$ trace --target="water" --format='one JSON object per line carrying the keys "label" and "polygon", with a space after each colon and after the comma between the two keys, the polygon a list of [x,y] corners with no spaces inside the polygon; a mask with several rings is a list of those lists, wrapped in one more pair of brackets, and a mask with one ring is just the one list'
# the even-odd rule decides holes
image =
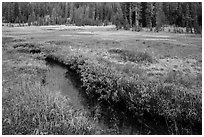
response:
{"label": "water", "polygon": [[48,67],[49,65],[49,70],[46,75],[46,79],[45,80],[47,85],[50,89],[54,91],[58,91],[63,95],[68,97],[71,101],[74,107],[78,109],[83,109],[84,107],[83,98],[81,94],[80,93],[79,89],[76,84],[76,83],[71,80],[71,76],[68,72],[68,70],[64,67],[57,64],[52,64],[54,63],[47,62]]}
{"label": "water", "polygon": [[[67,96],[70,100],[73,105],[76,109],[80,109],[85,111],[89,111],[91,110],[87,108],[90,108],[88,104],[85,96],[80,88],[80,85],[77,84],[77,81],[73,74],[67,70],[67,68],[54,62],[54,63],[47,61],[46,63],[49,68],[48,72],[47,70],[45,81],[47,86],[54,91],[59,92],[64,96]],[[102,123],[97,123],[97,127],[98,126],[104,129],[106,128],[104,124]]]}

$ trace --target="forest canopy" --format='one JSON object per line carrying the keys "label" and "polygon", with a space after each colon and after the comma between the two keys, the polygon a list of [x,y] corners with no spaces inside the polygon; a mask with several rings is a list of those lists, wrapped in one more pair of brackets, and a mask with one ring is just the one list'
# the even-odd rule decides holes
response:
{"label": "forest canopy", "polygon": [[148,27],[151,31],[154,26],[158,32],[161,28],[167,25],[171,25],[177,27],[186,27],[186,32],[197,33],[201,33],[202,23],[202,2],[118,2],[85,2],[87,3],[79,2],[2,2],[2,23],[28,23],[28,25],[42,25],[71,24],[79,26],[90,25],[107,25],[112,24],[116,25],[117,29],[129,29],[131,28],[138,32],[143,27]]}

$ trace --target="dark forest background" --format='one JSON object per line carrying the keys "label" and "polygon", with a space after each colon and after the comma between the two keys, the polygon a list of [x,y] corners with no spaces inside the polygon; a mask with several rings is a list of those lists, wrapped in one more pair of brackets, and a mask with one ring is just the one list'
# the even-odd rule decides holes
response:
{"label": "dark forest background", "polygon": [[28,25],[42,25],[71,24],[79,26],[88,25],[108,25],[112,24],[116,25],[116,29],[131,29],[136,31],[140,31],[142,27],[146,27],[150,29],[155,28],[156,32],[162,30],[165,26],[184,27],[186,28],[186,32],[193,33],[201,33],[202,23],[202,2],[123,2],[119,3],[115,2],[96,2],[94,3],[88,2],[85,3],[81,2],[23,2],[2,2],[2,19],[3,23],[17,23],[21,24],[28,23]]}

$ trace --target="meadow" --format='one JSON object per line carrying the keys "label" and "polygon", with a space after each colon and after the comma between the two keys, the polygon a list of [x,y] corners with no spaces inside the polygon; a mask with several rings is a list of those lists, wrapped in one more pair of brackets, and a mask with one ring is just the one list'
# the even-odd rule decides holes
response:
{"label": "meadow", "polygon": [[[120,30],[116,30],[114,26],[89,26],[81,27],[60,25],[62,26],[46,26],[38,27],[34,26],[18,27],[2,27],[2,134],[146,134],[202,134],[202,36],[191,34],[181,34],[165,32],[156,33],[143,31],[139,32]],[[51,68],[47,63],[51,63],[62,68],[67,73],[70,75],[67,79],[71,79],[70,85],[75,87],[85,101],[85,105],[79,108],[75,104],[79,98],[73,98],[74,94],[70,90],[69,86],[64,88],[54,88],[61,83],[55,83],[58,79],[54,79],[56,77],[63,77],[60,72]],[[54,72],[53,76],[48,77],[49,71]],[[50,86],[52,81],[53,78],[54,86]],[[61,94],[67,90],[68,93]]]}

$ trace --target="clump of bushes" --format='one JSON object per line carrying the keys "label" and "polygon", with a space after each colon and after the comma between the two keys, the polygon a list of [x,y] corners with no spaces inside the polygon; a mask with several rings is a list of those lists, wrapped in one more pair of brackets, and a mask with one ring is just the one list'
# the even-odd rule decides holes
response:
{"label": "clump of bushes", "polygon": [[23,42],[19,42],[21,43],[18,43],[12,46],[15,48],[23,47],[24,48],[31,48],[35,47],[35,44],[31,43]]}
{"label": "clump of bushes", "polygon": [[37,52],[37,54],[41,53],[41,51],[39,47],[41,45],[30,43],[24,42],[20,42],[18,43],[13,45],[14,50],[15,48],[18,52],[29,53],[36,54]]}
{"label": "clump of bushes", "polygon": [[119,54],[121,58],[125,61],[129,61],[138,63],[140,62],[144,62],[153,63],[154,60],[150,54],[146,52],[139,52],[127,50],[121,49],[111,49],[110,48],[109,53],[114,53]]}
{"label": "clump of bushes", "polygon": [[7,43],[12,42],[14,38],[12,37],[2,37],[2,45],[3,45]]}
{"label": "clump of bushes", "polygon": [[177,70],[169,70],[165,76],[164,77],[164,82],[167,83],[175,83],[175,84],[183,86],[187,88],[193,88],[202,87],[202,74],[195,74],[197,75],[190,73],[185,73],[181,71]]}

